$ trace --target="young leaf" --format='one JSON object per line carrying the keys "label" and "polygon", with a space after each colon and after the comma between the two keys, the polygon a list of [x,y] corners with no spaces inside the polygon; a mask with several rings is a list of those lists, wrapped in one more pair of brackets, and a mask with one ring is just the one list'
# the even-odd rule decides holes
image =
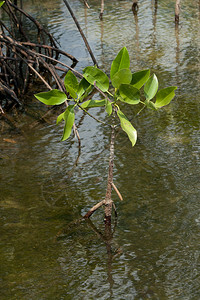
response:
{"label": "young leaf", "polygon": [[64,116],[65,124],[63,134],[61,141],[63,141],[69,138],[69,137],[71,133],[72,127],[74,123],[75,118],[74,109],[74,105],[69,105],[66,110],[65,109]]}
{"label": "young leaf", "polygon": [[0,8],[4,3],[6,1],[0,1]]}
{"label": "young leaf", "polygon": [[121,110],[118,109],[117,113],[120,120],[121,125],[122,129],[126,132],[132,144],[132,146],[134,146],[137,140],[137,132],[136,130],[132,125],[127,118],[121,111]]}
{"label": "young leaf", "polygon": [[109,117],[112,113],[112,106],[111,102],[110,102],[107,100],[105,108],[107,113],[108,113]]}
{"label": "young leaf", "polygon": [[64,113],[66,112],[61,113],[60,115],[58,115],[56,123],[58,125],[63,119],[64,121]]}
{"label": "young leaf", "polygon": [[85,109],[88,108],[98,107],[105,106],[106,102],[106,100],[104,99],[102,100],[88,100],[85,102],[81,104],[81,107]]}
{"label": "young leaf", "polygon": [[116,88],[120,88],[118,87],[122,84],[129,84],[131,82],[132,76],[131,71],[128,69],[122,69],[116,73],[115,74],[112,79],[112,85]]}
{"label": "young leaf", "polygon": [[80,102],[82,102],[89,94],[93,89],[93,87],[94,86],[90,85],[89,86],[86,90],[84,94],[79,98]]}
{"label": "young leaf", "polygon": [[109,86],[109,80],[107,76],[104,72],[99,69],[95,67],[89,66],[91,67],[87,67],[83,70],[84,74],[83,75],[86,80],[91,84],[93,85],[95,81],[97,86],[98,87],[102,90],[100,91],[106,92],[108,90]]}
{"label": "young leaf", "polygon": [[79,84],[77,92],[79,98],[80,97],[86,92],[86,91],[90,85],[86,79],[84,78],[82,78]]}
{"label": "young leaf", "polygon": [[67,99],[67,97],[65,93],[56,89],[46,92],[42,92],[34,95],[38,100],[47,105],[58,105],[64,103]]}
{"label": "young leaf", "polygon": [[64,79],[64,84],[67,91],[73,99],[76,99],[77,97],[77,93],[79,85],[78,81],[75,75],[69,70],[66,75]]}
{"label": "young leaf", "polygon": [[159,91],[158,92],[156,96],[156,100],[155,104],[156,108],[159,108],[166,105],[170,103],[170,101],[174,98],[175,94],[175,92],[174,91],[178,88],[174,86],[170,87],[169,87],[162,89]]}
{"label": "young leaf", "polygon": [[148,69],[149,70],[144,70],[137,72],[136,72],[132,74],[132,78],[131,85],[132,85],[136,88],[139,89],[145,84],[148,79],[150,75],[150,70]]}
{"label": "young leaf", "polygon": [[132,86],[133,85],[127,84],[121,84],[119,88],[119,92],[121,97],[120,100],[129,104],[138,104],[140,101],[140,95],[139,90]]}
{"label": "young leaf", "polygon": [[128,52],[126,48],[127,47],[123,47],[120,51],[116,57],[113,61],[111,67],[110,76],[111,80],[116,73],[122,69],[129,69],[130,65],[129,53]]}
{"label": "young leaf", "polygon": [[157,110],[156,106],[155,105],[152,101],[148,100],[145,100],[145,103],[148,108],[153,110]]}
{"label": "young leaf", "polygon": [[153,74],[148,80],[145,85],[144,88],[144,90],[145,96],[147,100],[151,100],[155,95],[158,89],[158,82],[157,78],[155,74]]}

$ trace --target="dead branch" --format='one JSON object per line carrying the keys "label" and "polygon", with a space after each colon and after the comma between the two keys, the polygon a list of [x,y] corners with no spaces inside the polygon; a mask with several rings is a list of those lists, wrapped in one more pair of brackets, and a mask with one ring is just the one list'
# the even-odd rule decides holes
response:
{"label": "dead branch", "polygon": [[83,218],[86,219],[90,218],[91,215],[99,208],[103,205],[105,205],[105,200],[103,200],[101,201],[95,205],[85,214]]}
{"label": "dead branch", "polygon": [[112,186],[117,194],[120,200],[123,201],[123,198],[121,194],[113,182],[112,181]]}
{"label": "dead branch", "polygon": [[87,8],[90,9],[90,7],[87,1],[88,0],[84,0],[84,3]]}
{"label": "dead branch", "polygon": [[98,64],[89,44],[80,26],[78,21],[73,12],[68,2],[66,1],[68,0],[63,0],[63,1],[65,4],[73,19],[83,39],[87,49],[92,59],[94,64],[98,67]]}
{"label": "dead branch", "polygon": [[101,11],[99,16],[100,20],[103,20],[104,6],[104,0],[101,0]]}

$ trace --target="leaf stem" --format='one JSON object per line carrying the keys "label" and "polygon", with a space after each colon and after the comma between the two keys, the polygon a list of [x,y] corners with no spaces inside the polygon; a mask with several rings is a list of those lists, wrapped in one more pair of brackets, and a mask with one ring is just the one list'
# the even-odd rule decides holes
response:
{"label": "leaf stem", "polygon": [[112,97],[114,97],[114,95],[108,91],[106,92]]}
{"label": "leaf stem", "polygon": [[135,116],[138,116],[146,106],[145,103],[144,105],[138,112]]}

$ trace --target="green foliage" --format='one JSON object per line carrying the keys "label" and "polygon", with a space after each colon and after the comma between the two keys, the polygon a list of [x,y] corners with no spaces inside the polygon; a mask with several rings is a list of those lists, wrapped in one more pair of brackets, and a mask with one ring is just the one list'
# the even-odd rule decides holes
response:
{"label": "green foliage", "polygon": [[6,2],[4,1],[0,1],[0,7]]}
{"label": "green foliage", "polygon": [[131,84],[132,85],[136,88],[139,89],[145,84],[148,79],[150,75],[150,70],[148,69],[149,70],[144,70],[137,72],[136,72],[132,75],[132,79]]}
{"label": "green foliage", "polygon": [[[127,135],[133,146],[134,146],[137,140],[137,132],[129,120],[124,114],[119,106],[123,106],[127,104],[144,106],[138,110],[141,111],[146,107],[153,110],[157,110],[166,105],[168,105],[175,95],[175,91],[177,87],[168,87],[158,91],[158,80],[155,74],[150,76],[150,70],[148,69],[132,73],[130,69],[130,61],[127,49],[124,46],[120,51],[112,63],[110,73],[110,80],[114,89],[114,95],[109,92],[109,78],[105,73],[96,67],[91,66],[87,67],[83,70],[83,77],[79,82],[75,75],[69,70],[64,79],[64,83],[66,90],[66,94],[63,92],[55,89],[48,92],[35,94],[35,97],[40,101],[48,105],[58,105],[67,101],[71,101],[66,110],[57,117],[57,124],[64,120],[65,124],[62,139],[62,141],[66,140],[70,136],[75,119],[76,106],[83,110],[91,116],[87,111],[88,109],[101,107],[105,109],[109,117],[111,116],[113,120],[119,119],[115,124],[116,125],[120,124],[122,129]],[[87,100],[88,96],[95,87],[97,87],[103,96],[103,99],[97,100]],[[141,102],[141,93],[144,94],[145,100]],[[70,97],[66,97],[68,92]],[[156,95],[156,100],[154,103],[154,98]],[[97,121],[102,122],[96,118]]]}
{"label": "green foliage", "polygon": [[95,67],[86,67],[83,71],[83,75],[86,80],[91,84],[94,85],[95,82],[96,84],[96,86],[100,88],[102,92],[104,92],[108,91],[109,87],[109,79],[105,73],[99,69]]}
{"label": "green foliage", "polygon": [[88,108],[92,108],[97,107],[104,106],[106,105],[106,101],[105,99],[103,100],[91,100],[85,101],[82,105],[81,103],[81,107],[85,109]]}
{"label": "green foliage", "polygon": [[155,74],[153,74],[147,81],[144,87],[144,92],[146,99],[147,100],[151,100],[155,96],[158,89],[158,82],[157,78]]}
{"label": "green foliage", "polygon": [[155,107],[158,108],[162,107],[169,104],[172,99],[174,98],[175,94],[175,92],[174,91],[178,88],[171,86],[173,87],[169,87],[162,89],[157,93],[156,98]]}
{"label": "green foliage", "polygon": [[119,88],[121,84],[128,84],[130,83],[132,79],[132,75],[130,70],[128,69],[122,69],[120,70],[116,73],[115,74],[112,79],[112,85],[116,88],[118,89]]}
{"label": "green foliage", "polygon": [[113,110],[112,109],[112,103],[107,100],[106,99],[106,103],[105,107],[106,111],[109,116],[111,115]]}
{"label": "green foliage", "polygon": [[121,101],[130,104],[138,104],[140,101],[140,94],[139,90],[132,86],[133,85],[127,84],[121,84],[119,88],[119,92],[121,97],[120,98]]}
{"label": "green foliage", "polygon": [[57,118],[56,124],[58,125],[63,119],[64,121],[64,113],[66,112],[64,112],[60,114]]}
{"label": "green foliage", "polygon": [[35,95],[36,98],[43,103],[47,105],[59,105],[63,103],[67,100],[68,100],[66,94],[63,92],[56,89],[55,89],[48,92],[43,92],[36,94]]}
{"label": "green foliage", "polygon": [[118,72],[123,69],[129,69],[130,65],[129,53],[128,52],[126,48],[127,47],[125,47],[121,49],[117,56],[113,61],[111,66],[110,75],[110,79],[112,80],[114,75]]}
{"label": "green foliage", "polygon": [[120,120],[121,125],[122,129],[126,132],[132,144],[132,146],[134,146],[137,140],[137,132],[136,130],[129,121],[127,117],[122,113],[120,109],[118,109],[117,114]]}
{"label": "green foliage", "polygon": [[79,88],[79,84],[77,79],[75,75],[69,70],[64,79],[64,83],[66,90],[70,95],[72,98],[76,99],[77,97],[78,90]]}
{"label": "green foliage", "polygon": [[80,82],[78,87],[77,94],[80,99],[81,100],[88,96],[89,92],[90,93],[92,89],[92,87],[85,78],[82,78]]}
{"label": "green foliage", "polygon": [[74,105],[69,105],[65,111],[63,117],[63,118],[65,122],[65,124],[62,138],[61,140],[63,141],[69,138],[74,123],[75,117],[74,109]]}

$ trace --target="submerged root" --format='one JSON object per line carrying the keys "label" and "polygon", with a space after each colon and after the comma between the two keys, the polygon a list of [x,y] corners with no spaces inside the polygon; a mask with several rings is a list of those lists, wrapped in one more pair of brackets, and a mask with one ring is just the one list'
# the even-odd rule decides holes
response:
{"label": "submerged root", "polygon": [[[30,15],[17,6],[13,4],[10,0],[6,0],[2,8],[9,18],[9,22],[10,26],[7,26],[0,20],[0,106],[7,108],[22,104],[20,100],[27,91],[31,83],[34,83],[38,77],[49,90],[52,85],[60,89],[62,84],[59,75],[57,74],[57,70],[66,73],[68,70],[73,68],[77,62],[76,58],[64,51],[60,50],[57,46],[55,41],[51,34],[36,20]],[[28,22],[35,25],[35,35],[30,37],[27,33],[25,23]],[[73,66],[69,66],[58,61],[58,56],[63,55],[72,61]],[[62,68],[56,66],[58,63],[62,65]]]}

